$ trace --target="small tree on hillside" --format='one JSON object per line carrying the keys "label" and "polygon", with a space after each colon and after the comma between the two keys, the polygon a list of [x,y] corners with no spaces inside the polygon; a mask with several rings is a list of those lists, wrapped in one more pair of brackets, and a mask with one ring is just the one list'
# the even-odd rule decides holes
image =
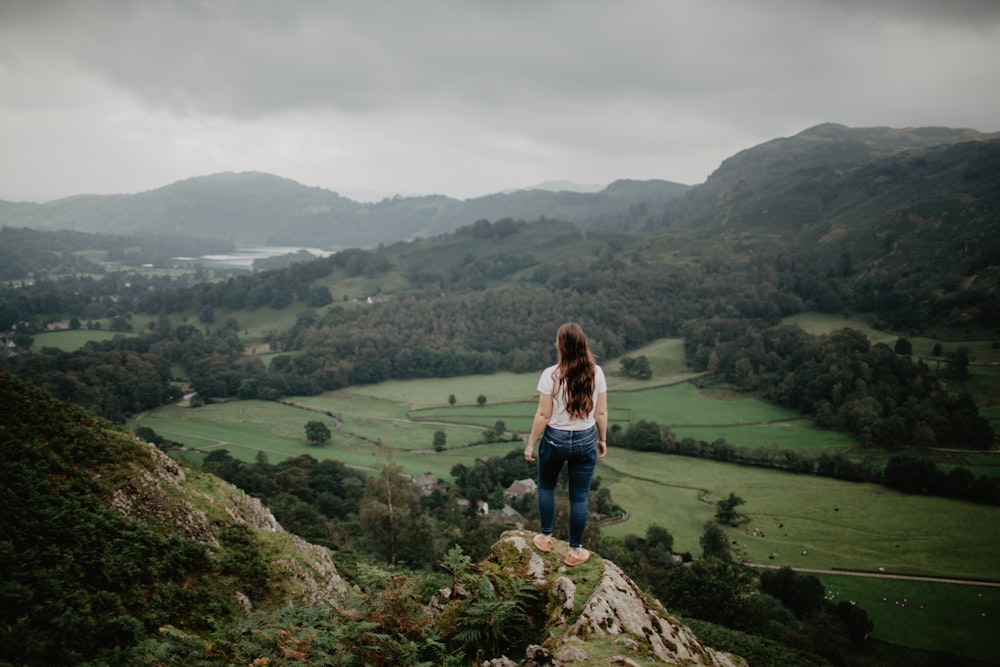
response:
{"label": "small tree on hillside", "polygon": [[305,427],[306,436],[309,442],[315,444],[323,444],[329,441],[331,437],[331,433],[326,424],[321,421],[308,421]]}
{"label": "small tree on hillside", "polygon": [[443,430],[438,430],[434,432],[433,441],[433,446],[434,450],[439,452],[445,450],[446,440],[446,434]]}
{"label": "small tree on hillside", "polygon": [[481,394],[477,397],[476,401],[479,406],[484,406],[487,401],[487,397]]}
{"label": "small tree on hillside", "polygon": [[726,525],[735,526],[745,519],[745,516],[737,512],[735,508],[745,503],[743,499],[731,492],[728,497],[719,501],[716,505],[716,512],[715,516],[717,521]]}

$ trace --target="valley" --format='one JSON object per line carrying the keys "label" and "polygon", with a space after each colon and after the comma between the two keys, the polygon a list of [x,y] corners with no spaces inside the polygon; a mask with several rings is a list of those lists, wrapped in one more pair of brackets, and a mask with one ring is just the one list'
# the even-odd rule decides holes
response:
{"label": "valley", "polygon": [[[986,661],[992,656],[991,628],[1000,610],[1000,566],[994,555],[1000,547],[1000,508],[940,498],[901,494],[878,485],[835,480],[691,458],[613,448],[596,473],[617,503],[628,511],[628,519],[602,526],[602,535],[619,539],[642,534],[652,525],[666,527],[675,538],[675,551],[698,553],[703,526],[714,517],[713,501],[733,492],[746,500],[747,525],[726,529],[735,553],[747,562],[819,573],[833,600],[849,600],[874,613],[877,640],[921,648],[942,649]],[[412,476],[429,472],[447,482],[454,466],[518,451],[520,442],[481,443],[482,432],[502,420],[508,431],[523,433],[530,427],[534,373],[383,382],[307,397],[290,397],[282,404],[234,401],[192,409],[181,404],[143,414],[142,423],[192,449],[177,455],[194,463],[207,452],[221,448],[250,463],[262,453],[273,462],[293,456],[327,457],[368,472],[390,460]],[[857,442],[841,433],[820,429],[797,415],[746,396],[697,388],[684,368],[677,341],[662,340],[634,352],[649,356],[653,367],[664,372],[645,383],[616,374],[617,359],[608,362],[611,421],[625,427],[639,419],[668,424],[675,435],[710,440],[720,437],[739,448],[794,449],[810,455],[843,453],[860,461],[881,454],[857,448]],[[969,465],[979,474],[1000,475],[1000,456],[942,454],[942,463]],[[331,442],[319,447],[306,443],[301,426],[318,415],[333,415]],[[833,331],[856,322],[811,314],[806,321],[816,332]],[[446,433],[446,448],[436,453],[431,446],[435,430]],[[972,585],[922,580],[927,577],[967,579]],[[884,581],[886,574],[916,576],[917,581]],[[869,337],[889,339],[895,336],[865,327]],[[474,402],[479,393],[489,397],[483,406]],[[994,363],[986,347],[982,365]]]}

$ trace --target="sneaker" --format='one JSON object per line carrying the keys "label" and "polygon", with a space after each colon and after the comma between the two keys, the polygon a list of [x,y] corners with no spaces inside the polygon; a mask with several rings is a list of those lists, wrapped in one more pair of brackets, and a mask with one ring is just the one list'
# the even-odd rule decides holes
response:
{"label": "sneaker", "polygon": [[539,533],[533,537],[533,544],[542,552],[547,553],[551,551],[552,545],[552,538],[550,536]]}
{"label": "sneaker", "polygon": [[588,550],[581,548],[575,550],[576,552],[574,555],[574,550],[570,550],[564,562],[568,567],[572,567],[580,565],[586,562],[589,558],[591,554]]}

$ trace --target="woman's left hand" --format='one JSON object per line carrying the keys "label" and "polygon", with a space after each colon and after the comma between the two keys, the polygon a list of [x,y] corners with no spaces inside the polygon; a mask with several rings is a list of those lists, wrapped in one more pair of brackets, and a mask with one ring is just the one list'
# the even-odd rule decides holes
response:
{"label": "woman's left hand", "polygon": [[524,452],[524,456],[526,461],[533,463],[535,460],[533,451],[534,449],[533,445],[530,444],[525,447]]}

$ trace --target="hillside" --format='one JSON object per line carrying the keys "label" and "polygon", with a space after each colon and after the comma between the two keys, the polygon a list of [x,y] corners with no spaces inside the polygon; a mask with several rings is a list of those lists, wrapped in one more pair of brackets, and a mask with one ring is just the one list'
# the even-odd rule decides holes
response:
{"label": "hillside", "polygon": [[293,245],[336,248],[365,247],[419,237],[433,237],[479,220],[556,218],[585,226],[614,224],[623,227],[643,226],[657,220],[666,202],[685,191],[687,186],[665,181],[619,181],[596,193],[537,190],[516,191],[461,201],[442,196],[398,197],[375,203],[357,203],[325,189],[306,187],[291,180],[264,173],[225,173],[188,179],[146,192],[131,195],[77,196],[40,204],[0,202],[0,226],[19,227],[48,230],[71,230],[106,234],[198,236],[247,244]]}
{"label": "hillside", "polygon": [[825,124],[745,150],[724,161],[708,180],[669,207],[670,224],[681,228],[779,235],[806,248],[813,257],[848,272],[874,275],[884,271],[895,275],[931,269],[969,277],[998,263],[997,244],[985,242],[1000,236],[1000,135],[944,128],[850,128],[833,124]]}
{"label": "hillside", "polygon": [[80,664],[119,647],[132,646],[166,624],[202,631],[220,620],[239,618],[251,609],[275,609],[291,604],[314,604],[347,594],[347,587],[327,553],[282,530],[268,510],[236,488],[211,476],[186,470],[146,443],[77,407],[54,400],[40,390],[0,370],[0,447],[4,460],[0,490],[0,662],[7,664]]}

